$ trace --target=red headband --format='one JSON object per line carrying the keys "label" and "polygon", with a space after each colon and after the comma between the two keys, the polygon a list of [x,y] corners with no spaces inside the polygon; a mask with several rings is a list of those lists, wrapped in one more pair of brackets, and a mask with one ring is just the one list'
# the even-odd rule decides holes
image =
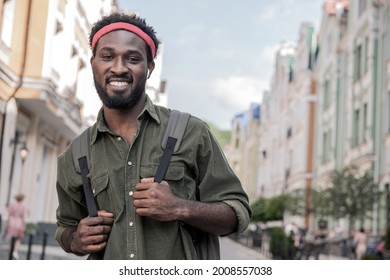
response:
{"label": "red headband", "polygon": [[150,47],[153,59],[155,56],[156,48],[154,42],[150,36],[148,35],[138,27],[134,25],[128,23],[122,22],[116,22],[105,26],[95,33],[92,40],[92,45],[91,43],[92,50],[94,49],[97,42],[101,37],[108,33],[112,31],[119,30],[126,30],[131,32],[137,35],[144,40],[146,44]]}

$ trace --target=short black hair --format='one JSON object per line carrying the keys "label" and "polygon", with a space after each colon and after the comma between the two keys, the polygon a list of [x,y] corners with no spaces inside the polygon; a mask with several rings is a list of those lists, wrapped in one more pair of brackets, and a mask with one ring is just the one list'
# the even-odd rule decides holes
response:
{"label": "short black hair", "polygon": [[[103,27],[112,23],[118,22],[122,22],[129,23],[139,28],[147,34],[153,41],[155,45],[156,50],[155,55],[157,54],[158,47],[160,42],[157,38],[154,28],[148,25],[145,20],[134,13],[127,13],[123,11],[116,11],[108,15],[104,16],[92,25],[91,31],[89,37],[89,43],[92,47],[92,41],[95,34]],[[148,47],[147,50],[148,61],[153,61],[154,57],[152,57],[152,53],[150,47]],[[94,57],[96,53],[96,49],[92,49],[93,55]]]}

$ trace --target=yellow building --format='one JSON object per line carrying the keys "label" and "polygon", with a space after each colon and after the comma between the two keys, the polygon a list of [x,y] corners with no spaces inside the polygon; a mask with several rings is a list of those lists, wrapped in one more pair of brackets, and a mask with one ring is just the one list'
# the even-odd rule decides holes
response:
{"label": "yellow building", "polygon": [[86,0],[0,0],[0,121],[1,141],[0,154],[0,213],[6,218],[5,208],[17,192],[26,193],[25,201],[29,210],[28,222],[39,223],[55,223],[55,210],[58,204],[55,187],[57,157],[77,134],[84,128],[83,105],[79,97],[86,93],[95,94],[90,69],[88,35],[91,23],[117,5],[115,0],[90,1]]}

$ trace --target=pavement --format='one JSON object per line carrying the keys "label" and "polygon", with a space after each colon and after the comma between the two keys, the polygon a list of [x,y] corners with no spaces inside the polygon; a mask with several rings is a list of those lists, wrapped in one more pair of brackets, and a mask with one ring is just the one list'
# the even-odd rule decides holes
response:
{"label": "pavement", "polygon": [[[82,260],[86,257],[80,257],[73,254],[67,253],[63,251],[61,247],[57,246],[46,246],[44,250],[42,245],[38,244],[33,244],[31,247],[30,260],[78,260]],[[8,260],[9,258],[8,248],[9,248],[8,244],[0,243],[0,260]],[[27,260],[28,250],[28,244],[21,244],[19,251],[19,260]]]}
{"label": "pavement", "polygon": [[270,258],[264,254],[258,249],[252,247],[246,246],[228,237],[221,237],[220,240],[220,244],[221,260],[266,260]]}
{"label": "pavement", "polygon": [[[224,260],[234,259],[263,260],[269,260],[273,258],[262,250],[253,248],[246,245],[227,238],[221,238],[221,259]],[[33,244],[31,247],[30,260],[83,260],[87,257],[80,257],[73,254],[67,253],[59,246],[53,245],[49,245],[45,246],[44,251],[42,244]],[[0,260],[9,260],[8,249],[8,244],[2,240],[0,242]],[[21,244],[19,251],[19,256],[20,260],[27,260],[28,250],[28,244]],[[346,260],[346,258],[335,255],[319,254],[319,260]],[[235,255],[229,255],[229,252],[235,252]],[[314,260],[314,256],[309,258]]]}

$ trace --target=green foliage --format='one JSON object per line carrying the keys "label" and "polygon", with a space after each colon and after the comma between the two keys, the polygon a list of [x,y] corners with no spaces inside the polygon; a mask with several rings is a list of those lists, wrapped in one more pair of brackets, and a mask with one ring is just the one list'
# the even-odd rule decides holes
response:
{"label": "green foliage", "polygon": [[274,259],[288,259],[292,257],[292,253],[291,250],[293,247],[293,242],[284,232],[282,228],[276,227],[278,228],[272,228],[271,234],[270,247],[270,252],[271,252]]}
{"label": "green foliage", "polygon": [[283,219],[283,215],[285,208],[284,202],[281,196],[276,196],[278,197],[266,198],[261,198],[252,204],[251,206],[253,214],[252,215],[252,221],[255,222],[261,221],[264,222],[277,220],[281,220]]}
{"label": "green foliage", "polygon": [[316,213],[318,213],[322,216],[329,216],[335,219],[345,218],[349,218],[350,224],[350,228],[353,228],[356,221],[359,220],[362,224],[365,218],[370,218],[374,204],[377,199],[378,192],[378,188],[374,181],[370,172],[361,173],[357,168],[350,166],[338,171],[334,171],[331,176],[331,184],[328,186],[319,190],[315,196]]}
{"label": "green foliage", "polygon": [[25,234],[26,236],[31,235],[35,235],[37,231],[38,227],[38,225],[34,223],[26,223]]}
{"label": "green foliage", "polygon": [[264,221],[262,222],[268,221],[267,212],[266,205],[267,207],[267,199],[263,198],[261,198],[259,199],[251,205],[252,213],[252,221],[255,222]]}
{"label": "green foliage", "polygon": [[363,254],[362,260],[381,260],[381,258],[376,254],[365,254],[364,256]]}
{"label": "green foliage", "polygon": [[284,198],[284,195],[278,195],[280,196],[273,197],[268,200],[267,203],[266,208],[267,206],[268,218],[270,220],[281,220],[283,219],[283,215],[286,208],[286,202]]}
{"label": "green foliage", "polygon": [[384,238],[384,249],[386,250],[390,250],[390,225],[387,229],[386,234]]}
{"label": "green foliage", "polygon": [[293,192],[279,195],[274,197],[268,198],[261,198],[254,202],[251,206],[253,212],[252,219],[253,222],[257,222],[261,221],[263,222],[279,220],[283,220],[283,216],[286,211],[290,212],[293,215],[303,215],[305,207],[304,205],[305,201],[304,197],[304,193],[301,189]]}
{"label": "green foliage", "polygon": [[208,122],[208,127],[209,125],[210,130],[214,136],[221,147],[223,148],[230,143],[231,133],[229,130],[221,130],[218,128],[213,124]]}
{"label": "green foliage", "polygon": [[291,192],[284,194],[285,207],[285,211],[287,211],[292,215],[302,216],[305,214],[306,204],[306,190],[304,189],[298,189]]}

